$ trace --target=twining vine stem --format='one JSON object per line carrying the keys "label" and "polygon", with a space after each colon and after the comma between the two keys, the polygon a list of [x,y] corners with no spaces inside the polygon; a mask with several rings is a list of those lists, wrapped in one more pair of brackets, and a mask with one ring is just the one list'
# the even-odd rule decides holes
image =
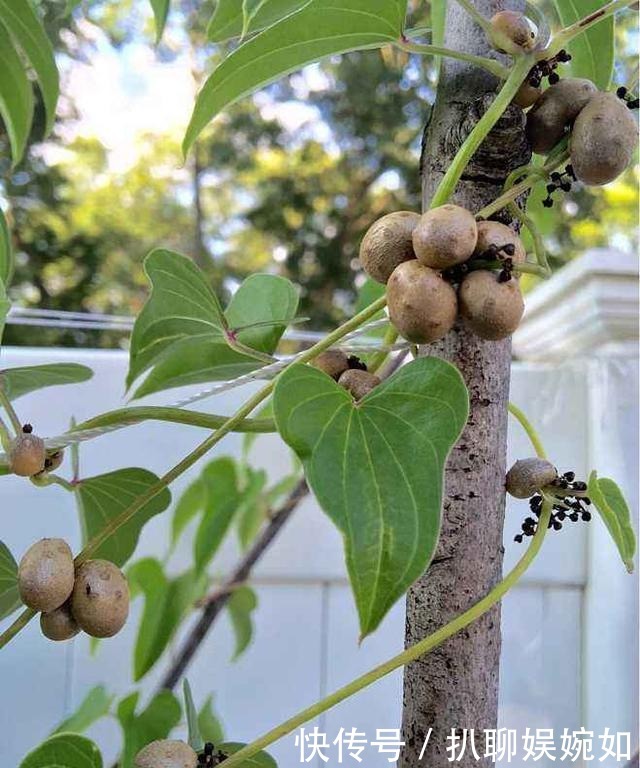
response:
{"label": "twining vine stem", "polygon": [[[397,669],[421,657],[482,616],[503,598],[519,580],[533,562],[540,551],[547,532],[552,510],[551,502],[544,500],[537,529],[528,549],[512,570],[483,598],[453,620],[414,645],[300,712],[223,761],[225,768],[238,766],[272,744],[341,702],[371,685]],[[530,439],[536,453],[541,458],[546,458],[546,453],[537,432],[521,410],[513,404],[509,404],[509,410],[522,426]]]}
{"label": "twining vine stem", "polygon": [[[508,77],[493,103],[464,141],[432,199],[432,207],[444,204],[452,194],[469,161],[512,100],[534,62],[549,56],[561,49],[573,38],[595,24],[632,4],[631,0],[614,0],[602,8],[558,33],[547,48],[534,54],[521,55],[515,62]],[[228,434],[239,426],[271,393],[275,384],[275,379],[261,389],[192,452],[172,468],[126,509],[106,525],[101,532],[91,539],[76,558],[76,563],[80,564],[92,556],[102,544],[162,490],[190,468]],[[321,352],[331,347],[349,332],[357,328],[386,306],[386,297],[381,297],[312,347],[295,360],[299,363],[309,362]],[[509,204],[536,183],[532,177],[516,185],[493,203],[478,212],[478,216],[487,217]],[[22,630],[36,614],[28,608],[0,636],[0,649]],[[0,401],[13,423],[17,418],[8,399],[0,386]],[[228,761],[229,768],[239,761],[235,759],[242,751]],[[19,422],[13,426],[19,431],[21,426]],[[536,543],[535,538],[529,551],[533,550]]]}

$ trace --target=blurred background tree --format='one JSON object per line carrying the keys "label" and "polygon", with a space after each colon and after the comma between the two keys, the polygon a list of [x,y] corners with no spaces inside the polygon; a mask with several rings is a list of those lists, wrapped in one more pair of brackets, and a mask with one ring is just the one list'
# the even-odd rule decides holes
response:
{"label": "blurred background tree", "polygon": [[[309,328],[326,330],[352,313],[358,286],[363,282],[357,259],[360,238],[371,222],[388,211],[419,208],[418,158],[422,131],[434,93],[433,61],[385,50],[335,57],[239,103],[213,123],[184,167],[179,150],[180,137],[159,129],[130,139],[135,145],[135,160],[125,168],[113,168],[107,150],[95,136],[78,133],[78,112],[64,87],[54,137],[43,146],[37,124],[25,159],[17,168],[9,170],[3,129],[0,125],[0,188],[13,225],[18,265],[11,295],[15,304],[31,307],[128,315],[138,312],[148,292],[141,262],[153,247],[164,246],[190,255],[208,274],[217,292],[228,293],[252,271],[272,271],[285,274],[302,287],[301,314],[310,318]],[[552,209],[533,208],[556,266],[589,247],[614,243],[626,248],[637,247],[637,169],[633,169],[605,189],[576,189]],[[91,62],[106,45],[119,52],[139,44],[150,45],[153,35],[147,0],[87,0],[69,16],[62,13],[67,0],[49,0],[39,3],[66,74],[79,62]],[[173,3],[168,32],[155,53],[161,62],[170,62],[188,50],[194,76],[212,65],[223,49],[206,44],[205,29],[214,4],[183,0]],[[6,344],[120,346],[127,342],[122,333],[33,328],[11,325],[4,331]],[[630,14],[618,30],[630,55],[618,64],[617,83],[629,82],[634,66],[635,21]],[[425,25],[425,3],[415,2],[414,21]]]}

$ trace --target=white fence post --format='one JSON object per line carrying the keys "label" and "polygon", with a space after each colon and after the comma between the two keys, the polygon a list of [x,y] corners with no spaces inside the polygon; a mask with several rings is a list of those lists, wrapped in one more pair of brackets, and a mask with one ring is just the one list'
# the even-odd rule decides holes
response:
{"label": "white fence post", "polygon": [[[527,297],[527,313],[514,339],[514,351],[520,359],[556,363],[569,359],[583,368],[587,381],[588,403],[588,456],[590,466],[619,483],[635,514],[638,531],[638,256],[607,249],[593,249],[568,265]],[[582,686],[581,702],[583,725],[597,737],[608,728],[612,731],[630,732],[632,752],[637,745],[638,701],[638,578],[626,573],[601,521],[595,519],[589,527],[587,550],[587,569],[583,603],[583,625],[581,670]]]}

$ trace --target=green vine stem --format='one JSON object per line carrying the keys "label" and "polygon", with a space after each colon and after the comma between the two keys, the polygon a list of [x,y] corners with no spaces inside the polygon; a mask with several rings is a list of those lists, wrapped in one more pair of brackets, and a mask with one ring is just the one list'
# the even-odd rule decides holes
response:
{"label": "green vine stem", "polygon": [[11,438],[11,434],[8,428],[5,424],[1,417],[0,419],[0,444],[5,452],[8,453],[10,449]]}
{"label": "green vine stem", "polygon": [[9,398],[4,390],[2,383],[2,379],[0,376],[0,405],[5,411],[10,421],[16,435],[19,435],[22,431],[22,424]]}
{"label": "green vine stem", "polygon": [[[475,217],[488,218],[500,210],[508,205],[530,189],[540,180],[540,174],[537,172],[523,180],[501,195],[494,201],[478,211]],[[548,162],[542,168],[549,173],[563,166],[569,160],[569,152],[565,149],[559,156]]]}
{"label": "green vine stem", "polygon": [[390,325],[385,334],[383,341],[383,349],[374,355],[368,367],[369,371],[373,373],[377,372],[385,362],[389,355],[389,351],[398,338],[399,334],[394,326]]}
{"label": "green vine stem", "polygon": [[423,656],[478,619],[503,598],[527,570],[540,551],[547,531],[551,513],[551,504],[544,502],[537,531],[527,551],[505,578],[483,598],[450,622],[416,644],[297,714],[234,754],[224,761],[224,768],[239,766],[259,752],[341,702],[371,685],[397,669]]}
{"label": "green vine stem", "polygon": [[[241,424],[261,402],[272,393],[277,377],[256,393],[215,431],[189,454],[164,475],[143,494],[135,499],[133,503],[114,518],[94,537],[85,546],[75,559],[76,566],[90,558],[103,543],[134,517],[136,513],[165,488],[190,468],[228,434]],[[331,347],[346,335],[359,327],[386,306],[386,297],[381,297],[295,359],[300,364],[311,361],[321,352]],[[0,648],[4,647],[36,614],[29,609],[24,611],[0,637]]]}
{"label": "green vine stem", "polygon": [[[514,202],[510,202],[507,206],[507,209],[515,219],[519,220],[522,226],[526,228],[530,235],[533,243],[533,249],[538,265],[538,271],[533,273],[545,278],[550,277],[552,273],[542,238],[533,220]],[[517,265],[515,266],[522,267],[527,265]]]}
{"label": "green vine stem", "polygon": [[[505,578],[483,598],[453,620],[413,646],[373,669],[328,696],[305,709],[245,747],[224,761],[225,768],[231,768],[242,763],[293,731],[339,703],[366,688],[388,674],[428,653],[447,639],[478,619],[503,598],[512,587],[516,584],[532,563],[540,551],[547,532],[552,510],[552,502],[544,500],[537,530],[527,551]],[[509,411],[523,427],[540,459],[547,457],[539,435],[522,410],[510,402]]]}
{"label": "green vine stem", "polygon": [[432,199],[431,207],[435,207],[445,204],[454,192],[456,186],[469,162],[488,134],[502,115],[511,102],[532,66],[534,60],[532,56],[528,55],[521,57],[515,64],[502,88],[489,108],[484,114],[467,137],[440,183]]}
{"label": "green vine stem", "polygon": [[406,40],[399,40],[394,43],[395,47],[406,52],[429,56],[435,56],[451,58],[463,61],[482,68],[486,70],[501,80],[506,80],[511,70],[497,61],[484,57],[457,51],[442,47],[426,44],[411,42],[413,30],[409,30],[405,32]]}
{"label": "green vine stem", "polygon": [[[156,406],[139,406],[110,411],[92,418],[73,427],[69,434],[82,431],[114,426],[127,426],[150,420],[169,422],[212,429],[217,429],[223,426],[229,417],[219,415],[177,408]],[[249,433],[265,433],[276,431],[274,419],[264,419],[245,419],[236,426],[234,431]]]}

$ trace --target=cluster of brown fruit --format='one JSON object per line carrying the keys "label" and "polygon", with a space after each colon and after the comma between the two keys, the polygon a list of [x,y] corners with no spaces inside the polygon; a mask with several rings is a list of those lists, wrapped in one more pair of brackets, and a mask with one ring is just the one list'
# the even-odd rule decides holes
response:
{"label": "cluster of brown fruit", "polygon": [[43,439],[34,434],[31,424],[25,424],[22,429],[22,433],[14,438],[9,449],[9,467],[12,473],[26,477],[33,477],[45,472],[52,472],[60,466],[64,457],[64,452],[60,450],[48,453]]}
{"label": "cluster of brown fruit", "polygon": [[[427,211],[423,216],[409,212],[398,212],[386,215],[372,225],[363,239],[359,255],[361,264],[370,277],[387,286],[387,302],[391,322],[404,338],[416,344],[427,344],[443,338],[453,326],[459,313],[466,325],[480,337],[489,340],[503,339],[512,334],[520,322],[525,307],[517,278],[512,273],[513,266],[526,260],[526,252],[520,238],[506,225],[493,221],[477,221],[469,211],[455,205],[447,204]],[[474,261],[501,265],[499,271],[474,267]]]}
{"label": "cluster of brown fruit", "polygon": [[40,623],[42,633],[51,640],[60,641],[72,638],[81,630],[94,637],[103,638],[114,636],[125,625],[129,610],[129,591],[125,575],[112,563],[105,560],[88,560],[76,568],[70,547],[63,539],[45,538],[32,545],[21,559],[18,569],[18,589],[23,603],[31,609],[41,612]]}
{"label": "cluster of brown fruit", "polygon": [[567,78],[552,85],[541,94],[527,114],[526,134],[533,151],[539,154],[548,154],[570,131],[570,142],[569,146],[572,170],[577,179],[588,185],[602,185],[613,181],[629,166],[638,143],[638,127],[629,109],[635,105],[634,101],[625,101],[624,96],[609,92],[601,92],[589,79]]}
{"label": "cluster of brown fruit", "polygon": [[311,364],[333,378],[341,386],[351,393],[355,400],[359,400],[380,383],[380,378],[367,370],[367,366],[358,358],[354,356],[348,356],[340,350],[329,350],[321,353]]}

